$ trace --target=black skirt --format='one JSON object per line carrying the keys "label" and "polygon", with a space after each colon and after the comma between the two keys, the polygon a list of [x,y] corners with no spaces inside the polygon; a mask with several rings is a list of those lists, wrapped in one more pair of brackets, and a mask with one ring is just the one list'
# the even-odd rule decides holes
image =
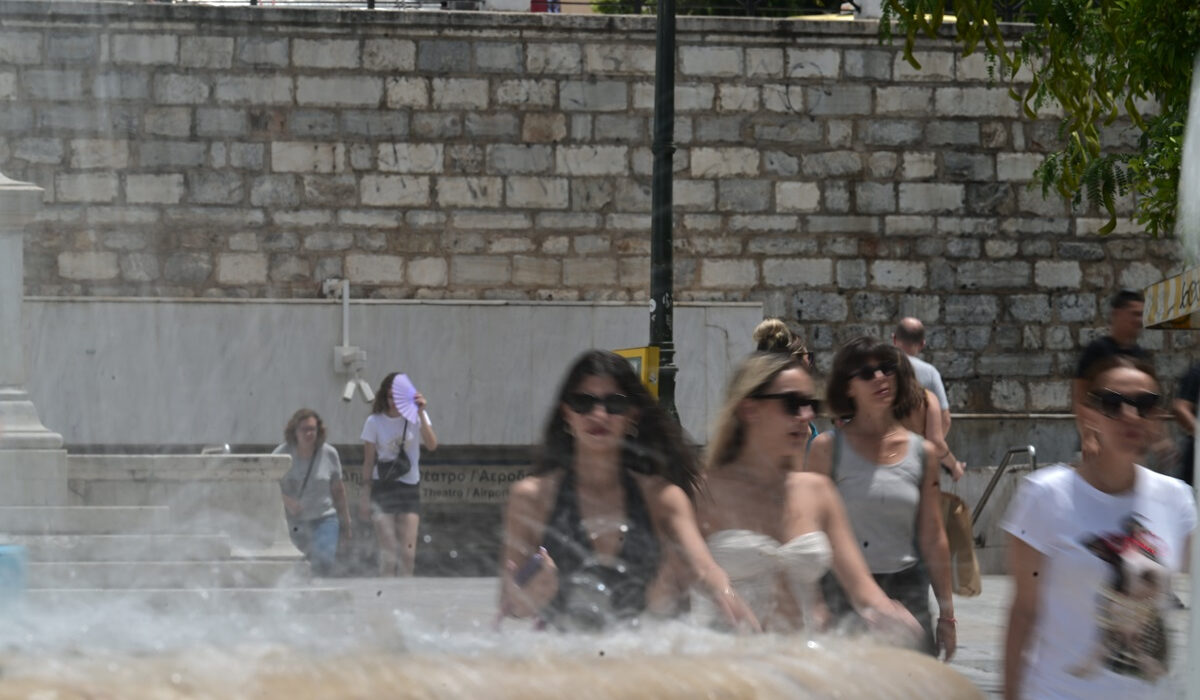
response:
{"label": "black skirt", "polygon": [[412,484],[396,481],[382,481],[376,480],[372,482],[371,497],[372,502],[379,511],[385,514],[419,513],[420,507],[420,491],[419,484]]}

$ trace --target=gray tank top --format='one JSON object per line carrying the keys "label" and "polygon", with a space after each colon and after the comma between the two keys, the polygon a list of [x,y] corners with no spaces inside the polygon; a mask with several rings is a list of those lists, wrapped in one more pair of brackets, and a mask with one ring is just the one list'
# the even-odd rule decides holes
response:
{"label": "gray tank top", "polygon": [[854,451],[838,429],[836,432],[831,476],[844,501],[852,527],[872,574],[893,573],[907,569],[919,562],[919,555],[916,544],[916,529],[924,456],[922,437],[910,432],[908,449],[897,463],[889,465],[874,464]]}

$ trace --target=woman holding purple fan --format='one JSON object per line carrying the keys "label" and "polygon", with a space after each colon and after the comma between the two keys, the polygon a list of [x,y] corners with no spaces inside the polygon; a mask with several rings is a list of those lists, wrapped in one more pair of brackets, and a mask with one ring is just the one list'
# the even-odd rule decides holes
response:
{"label": "woman holding purple fan", "polygon": [[425,409],[426,401],[405,374],[389,373],[381,383],[361,435],[364,445],[360,517],[370,519],[374,525],[379,547],[380,576],[413,575],[420,509],[419,480],[419,461],[421,445],[431,451],[437,448],[437,438]]}

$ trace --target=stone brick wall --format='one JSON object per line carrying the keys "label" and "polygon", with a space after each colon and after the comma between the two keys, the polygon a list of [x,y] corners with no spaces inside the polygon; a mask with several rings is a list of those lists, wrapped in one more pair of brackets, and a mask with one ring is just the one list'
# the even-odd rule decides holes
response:
{"label": "stone brick wall", "polygon": [[[654,34],[651,18],[325,11],[12,2],[0,4],[0,172],[44,186],[47,206],[26,246],[28,295],[313,297],[326,277],[349,277],[356,295],[387,298],[584,299],[638,300],[647,298]],[[682,299],[763,300],[768,313],[794,319],[826,365],[837,341],[855,333],[886,335],[898,314],[917,314],[931,326],[929,356],[944,372],[956,410],[1043,411],[1066,407],[1069,370],[1079,347],[1104,325],[1105,300],[1116,286],[1142,287],[1180,269],[1175,244],[1146,238],[1129,224],[1108,239],[1094,235],[1103,220],[1025,186],[1057,132],[1053,121],[1026,122],[1004,87],[991,84],[985,59],[956,57],[949,42],[925,42],[918,73],[878,39],[874,22],[683,19],[679,20],[675,186],[678,296]],[[1179,372],[1194,341],[1185,333],[1147,333],[1167,375]],[[1114,145],[1131,144],[1134,133],[1115,128],[1106,136]]]}

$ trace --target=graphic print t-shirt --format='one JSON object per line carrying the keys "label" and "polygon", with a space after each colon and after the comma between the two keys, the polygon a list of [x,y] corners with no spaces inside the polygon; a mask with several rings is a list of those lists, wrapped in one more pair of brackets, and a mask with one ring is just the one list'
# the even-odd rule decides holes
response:
{"label": "graphic print t-shirt", "polygon": [[1034,472],[1023,481],[1000,526],[1045,555],[1039,574],[1039,604],[1023,681],[1024,698],[1136,698],[1169,697],[1172,691],[1167,680],[1171,659],[1164,617],[1172,572],[1180,570],[1187,539],[1196,524],[1196,510],[1190,488],[1182,482],[1138,466],[1133,490],[1118,495],[1095,490],[1070,467],[1058,465]]}
{"label": "graphic print t-shirt", "polygon": [[[412,469],[403,477],[398,480],[403,483],[412,484],[419,484],[420,428],[419,424],[407,422],[403,417],[390,417],[385,414],[372,414],[366,419],[361,435],[362,441],[373,443],[376,447],[379,462],[394,460],[401,449],[405,450],[412,464]],[[377,465],[372,472],[372,479],[379,479]]]}

